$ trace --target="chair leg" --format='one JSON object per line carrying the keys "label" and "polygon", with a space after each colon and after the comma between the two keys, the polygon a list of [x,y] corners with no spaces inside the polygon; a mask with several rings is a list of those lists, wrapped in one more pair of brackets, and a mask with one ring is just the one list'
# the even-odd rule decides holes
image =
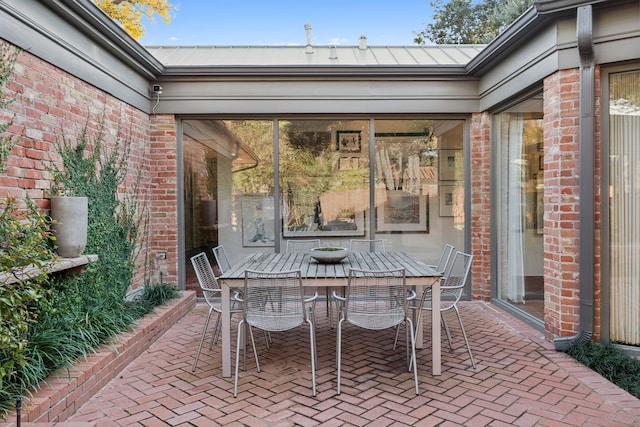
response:
{"label": "chair leg", "polygon": [[415,346],[415,334],[413,325],[412,320],[408,319],[406,327],[408,336],[407,347],[410,339],[411,349],[411,356],[409,365],[411,370],[411,365],[413,365],[414,377],[415,387],[416,391],[416,395],[419,395],[419,386],[417,368],[417,362]]}
{"label": "chair leg", "polygon": [[257,351],[256,347],[253,333],[252,328],[249,324],[248,326],[249,333],[251,340],[251,342],[253,349],[255,359],[257,368],[257,372],[261,372],[260,366],[259,363]]}
{"label": "chair leg", "polygon": [[441,322],[445,330],[448,341],[449,342],[450,350],[453,350],[451,333],[448,327],[448,325],[445,318],[444,313],[445,312],[441,311]]}
{"label": "chair leg", "polygon": [[311,362],[312,384],[312,393],[315,398],[316,395],[316,377],[317,355],[315,337],[315,330],[313,322],[306,320],[309,324],[310,342]]}
{"label": "chair leg", "polygon": [[337,377],[337,394],[340,394],[341,390],[340,388],[341,386],[341,329],[343,320],[342,318],[338,321],[337,328],[336,353]]}
{"label": "chair leg", "polygon": [[220,331],[221,331],[221,317],[222,316],[218,315],[214,329],[212,340],[210,344],[210,348],[208,349],[212,350],[214,344],[217,344],[218,339]]}
{"label": "chair leg", "polygon": [[[416,316],[416,322],[415,327],[416,335],[418,329],[417,325],[419,325],[421,320],[421,316],[422,310],[416,307],[409,307],[409,309],[413,310],[417,310],[418,312]],[[395,335],[394,339],[393,350],[397,349],[397,344],[399,336],[399,328],[395,327]],[[414,340],[418,338],[414,337]]]}
{"label": "chair leg", "polygon": [[[234,398],[237,397],[238,382],[239,370],[239,357],[243,331],[242,330],[244,322],[243,320],[240,320],[238,326],[236,346],[236,362],[235,367],[234,390]],[[246,353],[246,347],[244,352]],[[246,359],[246,354],[245,356]]]}
{"label": "chair leg", "polygon": [[476,369],[476,366],[474,358],[473,358],[469,343],[462,321],[457,305],[454,305],[454,308],[458,317],[459,324],[464,338],[473,368]]}
{"label": "chair leg", "polygon": [[[196,352],[194,363],[192,368],[192,372],[195,372],[199,358],[206,334],[206,333],[210,319],[213,310],[214,309],[210,308],[206,319],[201,338],[198,348]],[[219,315],[218,317],[218,321],[220,319]]]}

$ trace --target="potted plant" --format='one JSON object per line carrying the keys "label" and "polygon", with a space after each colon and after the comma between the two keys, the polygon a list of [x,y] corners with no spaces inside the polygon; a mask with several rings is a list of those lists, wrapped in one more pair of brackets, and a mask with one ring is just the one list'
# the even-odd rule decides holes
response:
{"label": "potted plant", "polygon": [[52,219],[52,229],[54,233],[57,254],[61,257],[66,258],[74,258],[80,256],[83,252],[86,246],[87,240],[88,214],[88,198],[79,196],[55,196],[50,198],[51,204],[50,215]]}
{"label": "potted plant", "polygon": [[[95,169],[92,163],[94,159],[84,155],[87,143],[86,138],[86,129],[82,129],[76,141],[67,140],[63,134],[56,142],[56,150],[62,161],[61,167],[50,159],[47,168],[54,178],[50,190],[50,213],[56,248],[56,253],[62,258],[75,258],[82,254],[87,244],[88,224],[88,199],[86,190],[83,186],[90,181]],[[80,186],[75,181],[81,181]]]}

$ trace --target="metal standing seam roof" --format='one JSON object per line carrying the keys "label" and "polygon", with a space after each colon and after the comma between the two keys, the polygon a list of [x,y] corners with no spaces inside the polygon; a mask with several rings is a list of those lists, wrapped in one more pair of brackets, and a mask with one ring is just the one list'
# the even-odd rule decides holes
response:
{"label": "metal standing seam roof", "polygon": [[145,46],[146,50],[165,66],[302,66],[306,65],[313,66],[335,65],[357,66],[464,66],[484,49],[485,45],[430,45],[426,46],[369,46],[362,48],[355,46],[159,46]]}

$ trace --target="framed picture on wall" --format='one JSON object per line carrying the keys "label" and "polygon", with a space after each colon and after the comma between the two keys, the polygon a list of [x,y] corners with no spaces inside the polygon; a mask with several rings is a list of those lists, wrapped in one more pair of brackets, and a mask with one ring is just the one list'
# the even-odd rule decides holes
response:
{"label": "framed picture on wall", "polygon": [[[440,185],[438,193],[439,193],[439,215],[442,217],[453,217],[454,215],[456,206],[462,207],[458,202],[458,198],[461,194],[459,193],[464,191],[461,186],[449,185]],[[463,193],[461,197],[464,197]]]}
{"label": "framed picture on wall", "polygon": [[361,131],[355,130],[336,130],[336,136],[337,150],[342,153],[361,153]]}
{"label": "framed picture on wall", "polygon": [[242,226],[243,246],[248,247],[263,247],[274,246],[274,201],[273,197],[251,195],[242,197]]}
{"label": "framed picture on wall", "polygon": [[462,161],[462,150],[440,149],[438,155],[439,163],[438,161],[439,179],[441,181],[451,181],[456,180],[456,171],[460,170],[460,176],[463,168]]}
{"label": "framed picture on wall", "polygon": [[383,233],[418,232],[429,233],[429,198],[424,195],[416,195],[407,193],[400,191],[387,191],[387,200],[376,208],[376,232]]}

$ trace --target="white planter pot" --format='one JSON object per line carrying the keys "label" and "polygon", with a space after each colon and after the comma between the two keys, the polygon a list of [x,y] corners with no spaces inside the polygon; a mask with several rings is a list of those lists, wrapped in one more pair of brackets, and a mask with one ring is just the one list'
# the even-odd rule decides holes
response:
{"label": "white planter pot", "polygon": [[60,257],[67,258],[74,258],[80,256],[86,247],[87,237],[88,215],[88,197],[51,197],[51,218],[56,221],[52,226],[56,240],[57,253]]}

